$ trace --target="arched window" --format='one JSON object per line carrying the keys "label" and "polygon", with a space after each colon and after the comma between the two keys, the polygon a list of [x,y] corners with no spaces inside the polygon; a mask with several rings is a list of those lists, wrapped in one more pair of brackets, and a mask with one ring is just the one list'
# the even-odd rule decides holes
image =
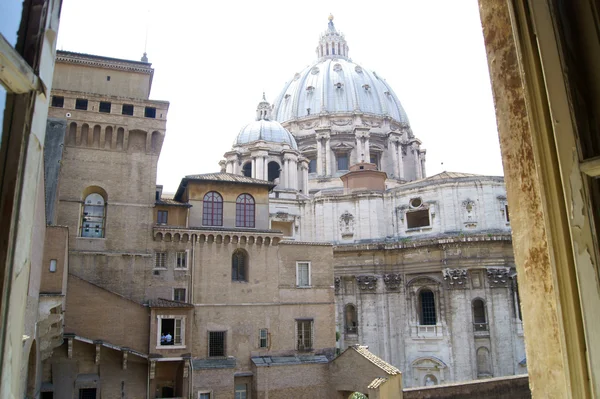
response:
{"label": "arched window", "polygon": [[243,250],[239,249],[233,252],[232,259],[232,281],[244,282],[248,282],[248,254]]}
{"label": "arched window", "polygon": [[487,322],[485,306],[483,300],[479,299],[475,299],[472,304],[473,317],[474,329],[476,331],[487,331],[488,327]]}
{"label": "arched window", "polygon": [[436,325],[436,318],[435,299],[434,295],[432,291],[428,289],[424,289],[419,293],[420,305],[420,325]]}
{"label": "arched window", "polygon": [[237,197],[236,203],[236,227],[255,227],[255,203],[254,199],[251,195],[247,194],[242,194]]}
{"label": "arched window", "polygon": [[357,320],[357,313],[356,308],[353,304],[348,304],[345,308],[345,315],[346,331],[347,333],[356,334],[357,332],[358,325]]}
{"label": "arched window", "polygon": [[252,177],[252,162],[248,162],[243,165],[242,170],[243,175],[247,177]]}
{"label": "arched window", "polygon": [[272,182],[276,181],[274,180],[280,177],[280,166],[277,162],[273,161],[272,161],[268,163],[268,180]]}
{"label": "arched window", "polygon": [[203,226],[222,226],[223,222],[223,198],[219,193],[215,192],[209,192],[204,196],[203,203]]}
{"label": "arched window", "polygon": [[80,237],[101,238],[105,237],[105,215],[106,201],[104,196],[97,192],[92,192],[85,197],[82,209],[81,228]]}

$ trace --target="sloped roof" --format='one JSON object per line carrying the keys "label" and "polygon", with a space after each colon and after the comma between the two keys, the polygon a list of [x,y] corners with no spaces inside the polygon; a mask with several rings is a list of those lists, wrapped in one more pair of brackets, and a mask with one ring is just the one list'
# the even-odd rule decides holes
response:
{"label": "sloped roof", "polygon": [[154,203],[157,205],[170,206],[191,207],[193,206],[188,203],[177,201],[171,198],[164,197],[160,196],[162,197]]}
{"label": "sloped roof", "polygon": [[162,298],[157,298],[159,299],[153,299],[149,301],[149,306],[152,308],[190,308],[194,307],[194,305],[189,303],[177,301],[170,300]]}
{"label": "sloped roof", "polygon": [[466,173],[458,172],[452,172],[444,171],[440,173],[435,175],[430,176],[420,180],[418,181],[425,181],[440,180],[456,178],[473,177],[483,177],[484,175]]}
{"label": "sloped roof", "polygon": [[270,191],[272,189],[277,185],[274,183],[269,181],[256,179],[241,175],[219,172],[217,173],[212,173],[192,175],[188,175],[182,178],[174,198],[175,202],[181,200],[181,198],[189,181],[201,181],[216,182],[253,185],[264,186],[268,187]]}
{"label": "sloped roof", "polygon": [[390,375],[396,375],[401,373],[399,369],[392,365],[386,362],[368,350],[368,346],[355,345],[348,348],[348,350],[352,349],[368,360],[374,364],[386,373]]}
{"label": "sloped roof", "polygon": [[236,359],[233,357],[226,358],[222,358],[200,359],[192,359],[192,366],[193,370],[207,369],[211,369],[236,368]]}
{"label": "sloped roof", "polygon": [[375,389],[379,388],[382,384],[388,381],[388,379],[387,378],[379,377],[377,378],[376,378],[369,384],[367,388],[370,389]]}
{"label": "sloped roof", "polygon": [[306,364],[323,363],[328,363],[327,357],[323,355],[308,355],[304,356],[269,356],[251,357],[252,362],[258,367],[263,366],[290,365]]}

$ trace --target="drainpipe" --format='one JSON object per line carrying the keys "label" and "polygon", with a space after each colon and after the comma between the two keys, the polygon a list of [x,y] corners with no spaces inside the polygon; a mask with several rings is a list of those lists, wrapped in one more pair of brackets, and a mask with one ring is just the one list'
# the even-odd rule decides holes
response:
{"label": "drainpipe", "polygon": [[190,356],[189,360],[188,358],[189,366],[188,378],[189,384],[188,382],[189,388],[188,397],[189,399],[193,399],[193,380],[192,382],[193,376],[193,368],[192,357]]}

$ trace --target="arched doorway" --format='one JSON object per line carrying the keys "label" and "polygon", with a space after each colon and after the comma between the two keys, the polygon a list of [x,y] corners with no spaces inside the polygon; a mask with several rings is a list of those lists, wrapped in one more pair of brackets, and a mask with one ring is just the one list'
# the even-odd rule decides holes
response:
{"label": "arched doorway", "polygon": [[272,182],[280,176],[280,171],[281,167],[280,166],[277,162],[273,161],[272,161],[268,163],[268,180]]}

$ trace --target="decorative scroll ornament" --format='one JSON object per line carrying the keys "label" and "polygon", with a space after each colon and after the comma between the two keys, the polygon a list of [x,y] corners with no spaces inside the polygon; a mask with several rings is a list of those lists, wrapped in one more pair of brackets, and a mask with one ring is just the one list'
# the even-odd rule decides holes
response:
{"label": "decorative scroll ornament", "polygon": [[341,286],[341,279],[340,277],[336,277],[335,276],[334,281],[335,294],[339,294]]}
{"label": "decorative scroll ornament", "polygon": [[337,126],[346,126],[351,124],[352,123],[352,119],[333,119],[332,118],[331,123]]}
{"label": "decorative scroll ornament", "polygon": [[446,286],[450,289],[464,289],[468,288],[467,286],[468,278],[467,269],[453,269],[447,268],[443,270],[444,281],[446,282]]}
{"label": "decorative scroll ornament", "polygon": [[374,292],[376,288],[377,284],[377,277],[375,276],[357,276],[357,278],[356,278],[358,286],[361,291]]}
{"label": "decorative scroll ornament", "polygon": [[304,130],[308,130],[313,128],[317,126],[318,122],[319,121],[310,121],[308,122],[300,123],[300,128]]}
{"label": "decorative scroll ornament", "polygon": [[387,289],[387,290],[394,291],[399,289],[400,288],[401,280],[401,275],[399,274],[384,274],[383,276],[383,280]]}
{"label": "decorative scroll ornament", "polygon": [[354,219],[353,215],[346,211],[340,216],[339,223],[340,231],[343,238],[351,238],[354,233]]}
{"label": "decorative scroll ornament", "polygon": [[379,127],[381,126],[381,122],[377,121],[367,120],[369,119],[364,119],[363,122],[366,125],[372,127]]}
{"label": "decorative scroll ornament", "polygon": [[488,283],[491,288],[499,288],[508,287],[509,282],[510,278],[510,268],[488,268],[487,271]]}

